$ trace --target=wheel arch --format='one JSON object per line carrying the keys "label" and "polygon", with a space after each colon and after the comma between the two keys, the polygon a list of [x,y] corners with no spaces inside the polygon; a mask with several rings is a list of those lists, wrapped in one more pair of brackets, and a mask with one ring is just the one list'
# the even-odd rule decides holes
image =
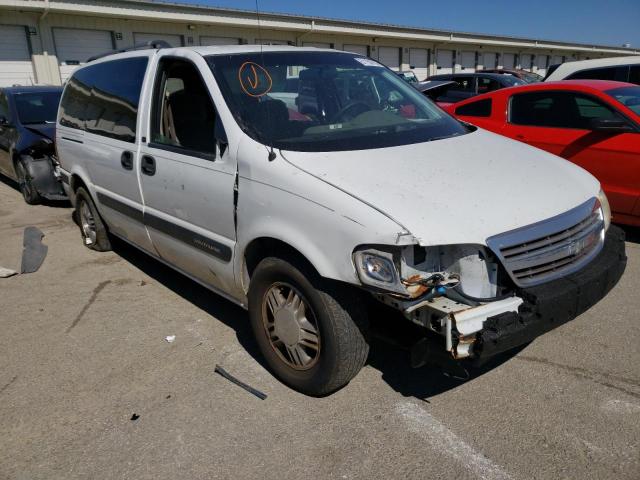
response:
{"label": "wheel arch", "polygon": [[310,259],[297,248],[282,240],[271,236],[261,236],[250,241],[243,250],[242,255],[242,282],[246,292],[255,269],[262,259],[269,257],[275,257],[283,259],[294,259],[302,263],[308,267],[316,274],[320,275],[319,271]]}

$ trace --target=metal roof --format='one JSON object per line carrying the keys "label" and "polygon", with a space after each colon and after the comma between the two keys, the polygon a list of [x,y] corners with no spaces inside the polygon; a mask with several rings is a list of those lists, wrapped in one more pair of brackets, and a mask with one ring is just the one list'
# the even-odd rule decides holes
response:
{"label": "metal roof", "polygon": [[[552,43],[569,47],[577,46],[591,48],[625,50],[631,54],[638,53],[637,49],[614,45],[601,45],[577,42],[562,41],[551,39],[521,37],[509,35],[459,31],[444,29],[430,28],[396,24],[354,20],[286,13],[259,11],[261,18],[273,17],[286,18],[295,20],[318,21],[348,25],[355,27],[378,27],[429,34],[429,33],[475,37],[487,39],[503,39],[527,42]],[[212,6],[201,4],[189,4],[164,0],[120,0],[127,3],[147,4],[148,5],[177,7],[187,9],[203,10],[212,12],[241,14],[251,16],[256,16],[256,10]]]}

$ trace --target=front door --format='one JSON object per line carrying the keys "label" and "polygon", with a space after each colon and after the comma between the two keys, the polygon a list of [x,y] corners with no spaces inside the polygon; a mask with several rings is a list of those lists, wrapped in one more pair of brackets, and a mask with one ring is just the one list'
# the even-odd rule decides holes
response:
{"label": "front door", "polygon": [[509,116],[504,133],[508,136],[530,144],[571,161],[592,173],[601,183],[609,199],[613,211],[623,214],[631,214],[640,192],[640,133],[624,133],[593,131],[590,126],[593,119],[609,119],[621,117],[619,113],[599,99],[582,93],[567,91],[544,91],[513,95],[510,102]]}
{"label": "front door", "polygon": [[190,52],[182,52],[180,57],[162,56],[158,62],[149,118],[149,142],[141,146],[140,175],[145,207],[144,219],[154,247],[163,259],[186,273],[211,286],[224,290],[232,290],[233,268],[231,260],[235,243],[234,188],[236,177],[236,157],[223,142],[224,132],[203,75],[213,82],[211,73],[202,58]]}

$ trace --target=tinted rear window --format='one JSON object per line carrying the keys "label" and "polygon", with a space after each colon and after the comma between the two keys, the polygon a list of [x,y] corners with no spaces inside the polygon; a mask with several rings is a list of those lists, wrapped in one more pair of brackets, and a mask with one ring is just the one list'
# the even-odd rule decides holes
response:
{"label": "tinted rear window", "polygon": [[456,115],[470,116],[481,117],[490,117],[492,110],[492,99],[482,99],[484,100],[475,101],[464,105],[459,107],[455,111]]}
{"label": "tinted rear window", "polygon": [[83,68],[75,73],[66,86],[60,108],[60,125],[81,129],[88,132],[129,142],[135,142],[137,114],[141,89],[148,61],[148,57],[136,57],[100,63]]}
{"label": "tinted rear window", "polygon": [[634,65],[630,67],[630,72],[628,82],[640,85],[640,65]]}
{"label": "tinted rear window", "polygon": [[576,72],[567,77],[568,80],[575,79],[611,80],[614,81],[627,81],[628,66],[617,66],[615,67],[611,67],[587,69]]}

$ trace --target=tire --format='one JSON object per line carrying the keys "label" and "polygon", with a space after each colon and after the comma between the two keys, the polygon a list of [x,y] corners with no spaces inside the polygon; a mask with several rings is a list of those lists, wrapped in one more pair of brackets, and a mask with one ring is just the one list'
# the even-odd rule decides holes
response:
{"label": "tire", "polygon": [[30,205],[36,205],[42,203],[42,198],[33,184],[32,178],[29,174],[23,159],[18,159],[16,163],[16,171],[19,188],[26,203]]}
{"label": "tire", "polygon": [[90,249],[103,252],[111,250],[111,245],[106,227],[100,216],[92,199],[88,192],[81,186],[76,192],[76,206],[75,214],[81,233],[84,245]]}
{"label": "tire", "polygon": [[321,278],[310,268],[295,259],[284,259],[269,257],[261,261],[256,268],[251,279],[248,298],[250,320],[257,343],[270,369],[283,383],[300,392],[315,396],[326,395],[342,387],[355,377],[364,365],[368,356],[369,346],[365,337],[367,328],[364,304],[358,292],[353,291],[347,286],[340,287],[337,283]]}

